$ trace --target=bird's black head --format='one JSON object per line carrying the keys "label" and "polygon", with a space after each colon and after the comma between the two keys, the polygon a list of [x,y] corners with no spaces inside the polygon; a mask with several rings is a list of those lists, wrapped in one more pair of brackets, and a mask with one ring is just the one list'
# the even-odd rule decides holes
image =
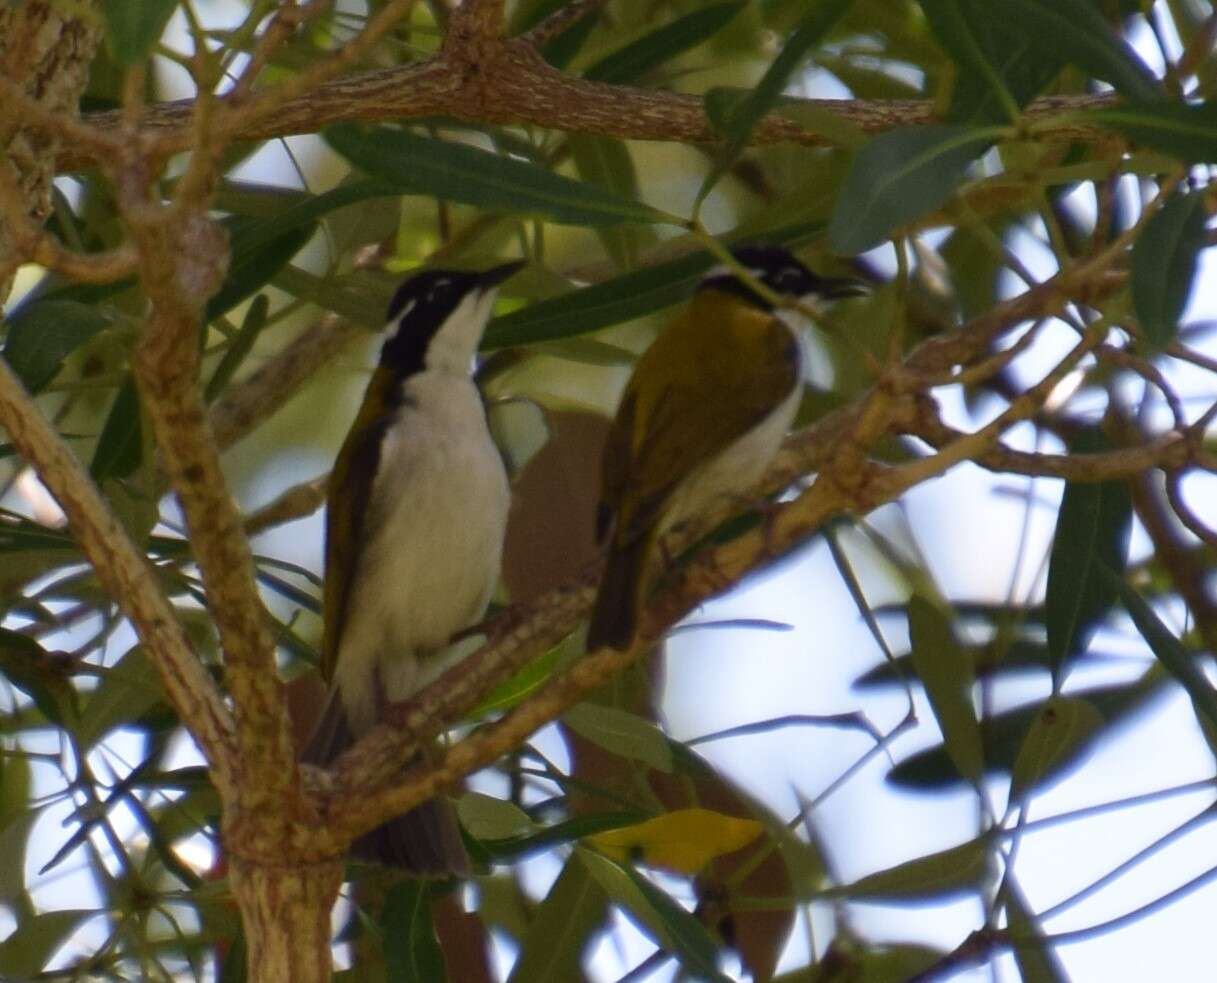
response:
{"label": "bird's black head", "polygon": [[522,267],[522,262],[512,262],[483,271],[430,269],[414,274],[403,282],[394,294],[387,311],[389,335],[382,348],[380,364],[406,375],[422,370],[428,348],[436,335],[466,298],[473,294],[492,290]]}
{"label": "bird's black head", "polygon": [[[861,281],[848,278],[831,278],[818,276],[788,251],[780,247],[768,245],[744,245],[732,249],[733,257],[758,280],[777,294],[799,298],[813,298],[832,300],[864,294],[866,290]],[[768,310],[774,306],[730,270],[721,267],[712,271],[702,282],[701,286],[727,291],[742,297],[749,302]]]}

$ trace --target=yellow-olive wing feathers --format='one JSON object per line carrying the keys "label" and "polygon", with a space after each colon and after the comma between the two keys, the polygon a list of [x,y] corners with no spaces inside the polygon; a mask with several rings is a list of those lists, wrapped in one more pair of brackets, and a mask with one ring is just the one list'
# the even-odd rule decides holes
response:
{"label": "yellow-olive wing feathers", "polygon": [[662,514],[666,501],[682,478],[711,460],[762,421],[785,399],[799,380],[799,346],[788,328],[772,315],[732,295],[714,290],[702,290],[643,355],[625,392],[606,445],[602,514],[616,514],[615,542],[621,544],[647,535]]}

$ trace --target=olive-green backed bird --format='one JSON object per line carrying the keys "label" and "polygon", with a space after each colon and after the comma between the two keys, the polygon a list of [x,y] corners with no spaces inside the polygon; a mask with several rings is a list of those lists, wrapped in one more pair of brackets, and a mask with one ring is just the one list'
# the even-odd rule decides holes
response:
{"label": "olive-green backed bird", "polygon": [[[774,311],[774,306],[724,266],[709,272],[688,304],[640,358],[625,389],[604,449],[597,536],[608,543],[606,567],[589,627],[587,649],[626,648],[633,642],[649,582],[648,573],[657,539],[724,495],[745,492],[761,478],[792,422],[800,400],[802,355],[798,332]],[[863,293],[859,281],[818,277],[783,248],[745,245],[732,251],[737,262],[774,293],[802,298],[810,304]]]}
{"label": "olive-green backed bird", "polygon": [[[474,356],[491,313],[499,284],[523,265],[513,262],[484,272],[427,270],[403,282],[389,306],[388,335],[362,404],[338,456],[328,484],[323,609],[322,674],[332,686],[326,709],[301,759],[324,767],[375,726],[387,705],[406,700],[440,675],[459,654],[450,649],[451,636],[482,618],[498,578],[510,496],[505,466],[488,430],[483,402],[471,376]],[[437,798],[382,826],[354,844],[354,855],[426,875],[465,874],[469,864],[451,805]]]}

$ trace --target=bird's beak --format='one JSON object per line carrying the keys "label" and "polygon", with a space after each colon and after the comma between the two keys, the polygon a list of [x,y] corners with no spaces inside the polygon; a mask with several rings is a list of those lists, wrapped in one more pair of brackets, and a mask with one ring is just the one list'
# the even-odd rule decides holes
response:
{"label": "bird's beak", "polygon": [[867,296],[872,292],[870,286],[863,280],[845,277],[846,278],[825,278],[820,285],[818,293],[826,300],[838,300],[852,297]]}
{"label": "bird's beak", "polygon": [[479,274],[479,283],[483,291],[494,289],[509,278],[526,265],[526,261],[518,260],[493,267]]}

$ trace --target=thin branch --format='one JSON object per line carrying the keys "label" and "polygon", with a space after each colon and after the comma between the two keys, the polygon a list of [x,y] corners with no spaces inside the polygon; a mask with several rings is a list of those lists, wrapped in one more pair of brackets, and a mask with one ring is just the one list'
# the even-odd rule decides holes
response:
{"label": "thin branch", "polygon": [[529,44],[538,48],[557,37],[586,17],[591,15],[607,5],[607,0],[572,0],[525,32],[520,37]]}
{"label": "thin branch", "polygon": [[[1182,467],[1188,463],[1192,451],[1189,439],[1176,430],[1141,445],[1102,453],[1078,455],[1063,455],[1017,451],[999,443],[972,458],[973,462],[993,472],[1059,478],[1076,482],[1098,482],[1131,477],[1155,468],[1170,470]],[[916,425],[904,431],[937,449],[948,446],[968,435],[944,424],[937,413],[937,406],[928,396],[919,401],[919,414]]]}
{"label": "thin branch", "polygon": [[143,552],[133,543],[76,458],[52,428],[6,364],[0,358],[0,420],[24,459],[31,463],[70,521],[71,529],[107,591],[125,613],[151,654],[170,702],[191,731],[209,761],[215,786],[227,797],[236,794],[239,767],[234,738],[233,720],[219,691],[198,658]]}
{"label": "thin branch", "polygon": [[267,362],[249,376],[227,390],[209,411],[209,419],[214,438],[220,448],[230,447],[295,396],[305,381],[358,339],[367,337],[366,330],[335,314],[328,314],[306,328]]}
{"label": "thin branch", "polygon": [[[402,67],[355,74],[310,89],[242,114],[225,134],[228,140],[262,140],[316,132],[335,123],[391,119],[406,120],[441,115],[479,123],[532,124],[562,130],[641,140],[662,140],[712,144],[721,139],[705,115],[702,98],[694,95],[590,82],[560,73],[539,59],[531,46],[519,38],[499,42],[500,56],[486,71],[499,95],[489,103],[482,88],[469,88],[442,56]],[[925,124],[935,119],[931,102],[915,100],[808,100],[809,104],[827,109],[868,132],[882,132],[897,126]],[[158,152],[165,154],[191,149],[190,119],[192,100],[152,105],[141,119],[141,127],[154,133]],[[752,142],[759,145],[788,142],[820,147],[830,142],[820,133],[776,114],[764,119],[753,131]],[[1027,108],[1028,117],[1044,119],[1113,104],[1112,95],[1042,98]],[[105,158],[96,147],[63,144],[56,163],[60,172],[80,169]],[[119,124],[117,112],[88,113],[85,122],[107,138]],[[1064,120],[1056,133],[1061,137],[1088,138],[1098,131]]]}

